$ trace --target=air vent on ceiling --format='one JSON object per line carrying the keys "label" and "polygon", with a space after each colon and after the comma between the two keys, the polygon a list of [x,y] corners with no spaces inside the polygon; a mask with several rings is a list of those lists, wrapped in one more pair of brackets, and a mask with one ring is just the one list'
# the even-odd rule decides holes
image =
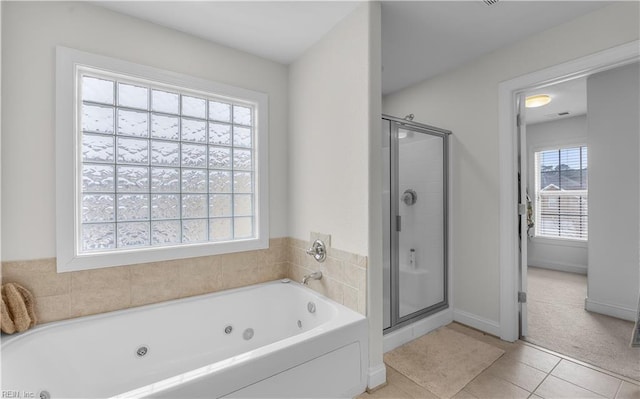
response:
{"label": "air vent on ceiling", "polygon": [[500,1],[498,0],[483,0],[483,1],[486,5],[491,6],[496,4]]}
{"label": "air vent on ceiling", "polygon": [[569,112],[565,112],[567,111],[558,113],[558,116],[564,116],[569,115]]}

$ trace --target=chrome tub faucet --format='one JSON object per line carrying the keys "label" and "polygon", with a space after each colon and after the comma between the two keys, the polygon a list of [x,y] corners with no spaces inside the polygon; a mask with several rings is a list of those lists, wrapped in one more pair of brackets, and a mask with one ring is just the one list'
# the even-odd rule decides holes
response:
{"label": "chrome tub faucet", "polygon": [[307,285],[308,280],[310,279],[317,280],[321,280],[323,275],[321,271],[316,271],[303,277],[302,282],[303,285]]}

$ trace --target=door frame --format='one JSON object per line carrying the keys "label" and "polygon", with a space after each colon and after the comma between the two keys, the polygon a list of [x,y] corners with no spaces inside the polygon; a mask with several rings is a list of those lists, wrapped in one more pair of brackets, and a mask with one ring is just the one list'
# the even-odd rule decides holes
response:
{"label": "door frame", "polygon": [[518,292],[521,283],[518,270],[519,260],[518,216],[517,179],[517,139],[516,134],[517,96],[525,91],[537,89],[629,64],[640,60],[640,39],[608,49],[499,83],[499,116],[499,165],[500,169],[499,182],[499,254],[500,276],[500,339],[512,342],[519,338],[520,325],[519,320]]}

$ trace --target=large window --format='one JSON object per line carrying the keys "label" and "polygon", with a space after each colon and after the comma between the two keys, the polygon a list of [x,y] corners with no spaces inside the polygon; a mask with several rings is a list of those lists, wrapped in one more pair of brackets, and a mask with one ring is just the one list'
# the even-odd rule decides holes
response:
{"label": "large window", "polygon": [[[58,224],[72,224],[73,253],[63,270],[70,270],[229,252],[265,247],[267,242],[265,185],[261,184],[265,167],[265,118],[260,118],[266,110],[264,95],[128,63],[59,48],[58,55],[67,56],[72,79],[58,79],[58,90],[71,95],[69,107],[59,107],[58,116],[75,122],[64,127],[58,125],[58,148],[69,146],[72,163],[60,160],[66,167],[58,175],[58,187],[71,199],[73,206],[60,214]],[[59,63],[58,73],[66,73]]]}
{"label": "large window", "polygon": [[588,186],[587,147],[583,146],[535,152],[536,222],[536,237],[561,238],[579,240],[588,240]]}

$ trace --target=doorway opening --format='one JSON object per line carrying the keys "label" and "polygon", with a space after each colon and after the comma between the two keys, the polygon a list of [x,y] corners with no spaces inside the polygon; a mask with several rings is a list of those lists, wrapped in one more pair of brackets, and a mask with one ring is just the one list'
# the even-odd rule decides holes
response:
{"label": "doorway opening", "polygon": [[[603,145],[602,140],[587,140],[585,135],[567,133],[573,123],[574,131],[585,123],[586,116],[575,115],[562,115],[554,122],[538,118],[537,123],[529,123],[529,115],[524,106],[525,97],[541,94],[545,91],[581,86],[588,78],[610,73],[614,70],[634,67],[638,61],[638,41],[505,82],[500,85],[501,197],[501,338],[512,341],[520,337],[550,349],[624,375],[639,374],[634,370],[626,371],[607,365],[607,350],[602,334],[593,332],[595,342],[578,344],[572,339],[563,344],[558,338],[569,335],[569,329],[582,330],[583,337],[589,322],[603,316],[593,313],[598,312],[630,320],[636,316],[638,310],[632,305],[611,311],[598,306],[593,299],[597,280],[602,278],[597,269],[589,279],[590,296],[587,292],[588,253],[597,252],[588,246],[591,225],[589,211],[602,208],[602,202],[592,204],[587,188],[591,170],[590,160],[591,152],[587,142]],[[569,353],[572,346],[586,346],[585,352],[604,352],[602,359],[581,356],[580,351]],[[638,226],[638,207],[636,201],[629,221]],[[633,323],[619,321],[623,324],[622,329],[630,339]],[[632,183],[638,191],[638,165],[634,163]],[[578,319],[563,311],[572,307],[582,311]],[[634,143],[629,143],[637,155],[639,148],[636,128]],[[615,330],[617,321],[604,328],[609,334]],[[565,137],[557,132],[558,125],[564,125]],[[596,234],[607,234],[607,228],[599,228]],[[601,327],[605,324],[601,319],[593,322]],[[551,326],[540,325],[555,318]],[[558,346],[549,348],[551,342],[559,342]],[[596,147],[598,156],[605,152]],[[527,266],[542,266],[530,270]],[[569,253],[574,262],[567,261]],[[637,252],[638,240],[633,245]],[[637,287],[634,294],[637,304]]]}

